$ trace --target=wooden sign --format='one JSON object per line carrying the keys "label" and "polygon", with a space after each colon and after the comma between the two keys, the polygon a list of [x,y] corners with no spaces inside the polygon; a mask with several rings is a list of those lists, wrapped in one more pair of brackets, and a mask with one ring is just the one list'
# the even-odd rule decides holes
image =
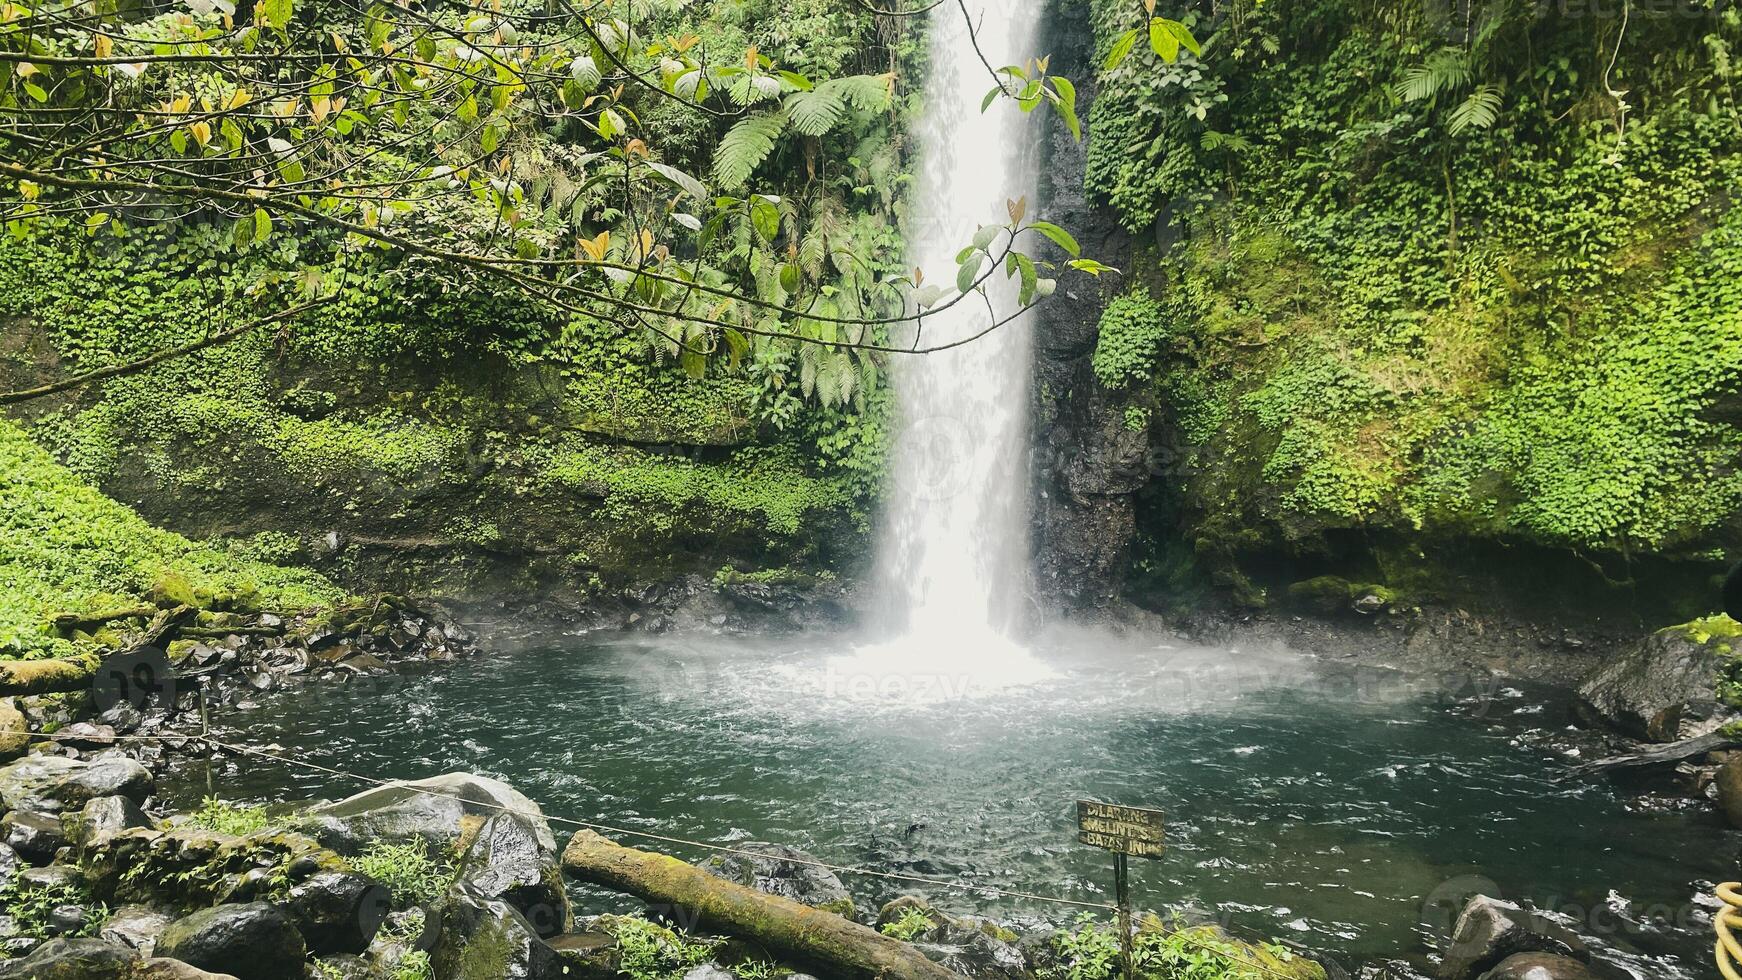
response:
{"label": "wooden sign", "polygon": [[1112,851],[1119,854],[1151,858],[1161,857],[1164,852],[1164,814],[1160,810],[1081,800],[1077,800],[1078,838],[1080,843]]}

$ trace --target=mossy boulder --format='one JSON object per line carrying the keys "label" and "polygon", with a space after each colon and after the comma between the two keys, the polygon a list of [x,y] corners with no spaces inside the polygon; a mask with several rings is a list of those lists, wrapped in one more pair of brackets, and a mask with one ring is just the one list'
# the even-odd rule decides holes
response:
{"label": "mossy boulder", "polygon": [[1291,584],[1287,590],[1291,602],[1328,614],[1353,611],[1361,614],[1368,615],[1398,606],[1403,598],[1396,590],[1376,583],[1359,583],[1334,575],[1324,575]]}
{"label": "mossy boulder", "polygon": [[321,873],[349,871],[343,858],[302,834],[274,829],[241,836],[220,833],[185,823],[162,831],[144,828],[124,830],[87,847],[80,863],[95,895],[109,902],[130,902],[186,910],[225,901],[245,901],[286,896],[293,887]]}
{"label": "mossy boulder", "polygon": [[1736,718],[1742,699],[1742,665],[1734,648],[1742,639],[1742,625],[1722,614],[1657,631],[1600,667],[1580,685],[1576,707],[1585,722],[1614,728],[1628,735],[1651,742],[1670,742],[1713,732]]}

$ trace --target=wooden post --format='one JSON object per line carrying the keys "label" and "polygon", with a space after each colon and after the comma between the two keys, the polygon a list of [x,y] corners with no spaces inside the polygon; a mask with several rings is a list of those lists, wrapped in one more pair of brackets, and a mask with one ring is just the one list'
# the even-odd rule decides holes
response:
{"label": "wooden post", "polygon": [[1117,927],[1119,931],[1123,975],[1126,980],[1136,980],[1132,927],[1132,910],[1129,888],[1127,855],[1116,851],[1114,868],[1115,878],[1115,893],[1117,909]]}

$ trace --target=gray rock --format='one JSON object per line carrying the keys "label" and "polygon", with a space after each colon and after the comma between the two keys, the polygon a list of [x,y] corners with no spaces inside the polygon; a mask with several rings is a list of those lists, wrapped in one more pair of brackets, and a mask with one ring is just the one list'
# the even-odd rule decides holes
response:
{"label": "gray rock", "polygon": [[156,950],[169,958],[180,960],[207,971],[231,973],[254,980],[303,980],[306,949],[303,938],[288,917],[271,905],[261,902],[236,905],[223,905],[198,911],[171,924],[162,934]]}
{"label": "gray rock", "polygon": [[12,698],[0,700],[0,760],[12,760],[28,752],[30,743],[28,722],[24,714],[17,707]]}
{"label": "gray rock", "polygon": [[48,914],[46,922],[46,931],[50,936],[73,936],[84,928],[90,915],[84,906],[73,904],[55,906]]}
{"label": "gray rock", "polygon": [[466,817],[486,820],[507,810],[526,824],[541,849],[553,856],[558,854],[555,840],[537,804],[500,781],[466,773],[449,773],[423,780],[391,783],[309,811],[303,829],[330,848],[344,854],[357,854],[371,840],[380,839],[402,842],[418,836],[439,849],[461,838]]}
{"label": "gray rock", "polygon": [[1742,754],[1734,754],[1718,770],[1715,780],[1718,801],[1732,827],[1742,828]]}
{"label": "gray rock", "polygon": [[19,875],[23,867],[23,860],[9,847],[0,843],[0,889],[10,885]]}
{"label": "gray rock", "polygon": [[969,917],[957,918],[947,916],[942,926],[932,931],[924,940],[914,945],[929,958],[956,973],[974,980],[1026,980],[1030,975],[1026,958],[1016,942],[1014,934],[990,921]]}
{"label": "gray rock", "polygon": [[546,850],[530,822],[512,814],[499,814],[486,820],[460,859],[460,877],[478,894],[486,898],[501,899],[514,906],[544,939],[567,931],[573,923],[560,863],[553,852]]}
{"label": "gray rock", "polygon": [[136,802],[122,796],[107,796],[89,800],[78,814],[67,814],[61,819],[69,842],[82,847],[100,845],[124,830],[151,827],[153,823]]}
{"label": "gray rock", "polygon": [[553,980],[566,974],[562,956],[539,936],[536,930],[515,908],[504,901],[485,898],[460,885],[450,890],[439,908],[440,925],[431,954],[431,963],[435,977],[486,978],[493,980]]}
{"label": "gray rock", "polygon": [[838,876],[830,870],[801,862],[812,862],[816,859],[797,849],[776,843],[748,842],[733,845],[735,851],[749,851],[755,854],[721,853],[707,859],[700,867],[712,874],[738,884],[852,918],[855,910],[853,899]]}
{"label": "gray rock", "polygon": [[142,961],[134,967],[134,972],[129,975],[129,980],[238,980],[234,975],[206,972],[182,961],[166,958],[150,958]]}
{"label": "gray rock", "polygon": [[313,875],[292,888],[286,906],[313,955],[358,954],[365,951],[386,917],[390,902],[389,890],[370,877],[350,872],[327,871]]}
{"label": "gray rock", "polygon": [[1527,952],[1545,952],[1589,961],[1589,955],[1580,939],[1562,926],[1510,902],[1479,895],[1470,900],[1461,912],[1454,927],[1451,941],[1436,972],[1438,980],[1474,980],[1512,955]]}
{"label": "gray rock", "polygon": [[730,971],[718,964],[710,962],[698,965],[690,969],[683,975],[682,980],[737,980],[736,976]]}
{"label": "gray rock", "polygon": [[0,963],[0,977],[4,980],[123,980],[130,971],[135,955],[133,951],[123,946],[98,939],[55,939],[42,944],[23,959]]}
{"label": "gray rock", "polygon": [[115,910],[98,932],[98,938],[122,944],[137,951],[144,956],[152,955],[159,937],[172,921],[171,916],[142,905],[127,905]]}
{"label": "gray rock", "polygon": [[1579,961],[1565,957],[1544,953],[1523,953],[1509,957],[1492,970],[1482,975],[1482,980],[1597,980],[1597,975]]}
{"label": "gray rock", "polygon": [[347,954],[338,954],[319,958],[320,971],[316,974],[324,980],[374,980],[381,974],[376,973],[367,960],[359,956]]}
{"label": "gray rock", "polygon": [[64,888],[79,888],[83,883],[83,876],[77,868],[64,865],[51,865],[46,867],[34,868],[24,868],[19,872],[17,879],[21,887],[46,890]]}
{"label": "gray rock", "polygon": [[1609,726],[1634,737],[1655,742],[1671,742],[1715,731],[1734,715],[1718,701],[1714,691],[1720,660],[1721,639],[1699,644],[1683,627],[1673,627],[1650,635],[1620,656],[1608,659],[1579,687],[1576,707],[1581,717],[1589,723]]}
{"label": "gray rock", "polygon": [[29,755],[0,769],[0,800],[6,808],[56,812],[82,807],[90,799],[117,794],[141,803],[153,789],[153,777],[141,764],[123,757],[111,756],[88,762],[59,756]]}
{"label": "gray rock", "polygon": [[33,864],[47,864],[53,860],[57,851],[67,843],[59,817],[27,810],[15,810],[0,818],[0,839],[17,854]]}

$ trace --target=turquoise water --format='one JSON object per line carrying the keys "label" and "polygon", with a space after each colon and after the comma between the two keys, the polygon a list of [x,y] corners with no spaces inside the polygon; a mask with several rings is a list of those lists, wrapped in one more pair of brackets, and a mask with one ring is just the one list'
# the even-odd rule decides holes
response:
{"label": "turquoise water", "polygon": [[[1708,927],[1689,904],[1698,883],[1730,875],[1742,840],[1706,811],[1635,812],[1603,782],[1553,781],[1567,763],[1534,739],[1565,722],[1563,705],[1542,692],[1314,663],[1280,651],[1216,650],[1071,634],[1051,637],[1019,686],[995,687],[973,656],[937,655],[881,675],[848,658],[849,638],[559,638],[510,653],[352,685],[311,684],[269,697],[249,711],[224,710],[215,722],[225,735],[325,765],[389,779],[471,769],[507,780],[555,815],[713,843],[779,840],[835,862],[1099,902],[1110,894],[1110,855],[1074,843],[1074,800],[1086,796],[1165,809],[1171,848],[1162,860],[1132,862],[1139,903],[1192,909],[1348,959],[1427,954],[1448,916],[1445,906],[1477,888],[1564,912],[1575,926],[1614,946],[1645,977],[1697,976]],[[212,775],[230,797],[268,802],[337,797],[361,788],[333,777],[258,761],[227,761]],[[977,908],[1021,922],[1070,919],[1074,911],[1034,901],[933,891],[948,908]],[[195,764],[169,781],[169,795],[184,803],[204,793],[206,772]],[[905,886],[873,878],[848,878],[862,904],[887,898]]]}

